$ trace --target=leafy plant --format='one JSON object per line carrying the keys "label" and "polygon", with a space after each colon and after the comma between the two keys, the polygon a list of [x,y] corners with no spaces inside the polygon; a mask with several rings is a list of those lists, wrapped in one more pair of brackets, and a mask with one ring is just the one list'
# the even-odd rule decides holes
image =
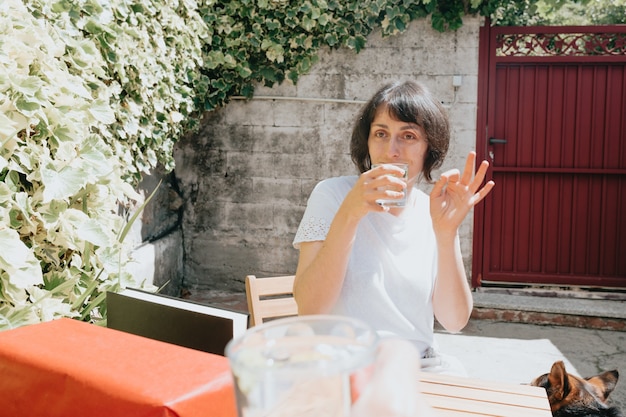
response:
{"label": "leafy plant", "polygon": [[140,285],[125,269],[133,244],[117,238],[125,224],[124,217],[118,213],[120,206],[130,208],[133,200],[140,200],[131,183],[126,181],[125,150],[109,140],[116,116],[111,104],[122,90],[106,76],[106,64],[95,43],[78,35],[76,26],[50,25],[50,20],[41,18],[43,10],[29,9],[19,1],[8,0],[0,5],[0,120],[2,127],[0,134],[0,195],[0,261],[0,328],[9,328],[63,316],[95,321],[101,318],[99,309],[106,291],[131,283]]}
{"label": "leafy plant", "polygon": [[512,0],[508,2],[491,2],[488,13],[493,23],[502,26],[535,26],[539,25],[572,26],[622,24],[626,23],[626,0],[575,0],[571,1],[559,0]]}

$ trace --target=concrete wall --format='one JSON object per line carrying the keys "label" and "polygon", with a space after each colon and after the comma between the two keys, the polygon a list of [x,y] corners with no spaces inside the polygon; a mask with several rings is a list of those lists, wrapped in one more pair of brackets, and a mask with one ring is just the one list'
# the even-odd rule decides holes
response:
{"label": "concrete wall", "polygon": [[[385,82],[398,79],[413,79],[425,83],[449,110],[453,129],[450,154],[442,170],[463,166],[466,154],[475,146],[479,26],[480,18],[466,18],[463,27],[456,32],[440,33],[431,29],[429,20],[414,21],[402,36],[382,38],[379,33],[371,35],[365,49],[358,54],[349,50],[326,50],[321,53],[319,63],[294,86],[289,81],[273,88],[257,88],[253,101],[234,100],[224,108],[206,115],[200,131],[180,142],[175,149],[176,165],[175,176],[176,186],[184,202],[181,223],[184,254],[182,285],[193,290],[243,291],[243,280],[246,273],[261,276],[295,273],[298,253],[292,246],[293,238],[313,186],[324,177],[357,173],[349,158],[349,139],[353,121],[362,104]],[[470,217],[461,228],[462,242],[468,274],[470,274],[472,222]],[[453,83],[454,76],[460,76],[461,86],[454,88]]]}

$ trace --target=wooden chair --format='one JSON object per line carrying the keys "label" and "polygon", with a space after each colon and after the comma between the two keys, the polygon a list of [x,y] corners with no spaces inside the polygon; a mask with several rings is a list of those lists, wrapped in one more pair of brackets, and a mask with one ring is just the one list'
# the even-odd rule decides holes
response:
{"label": "wooden chair", "polygon": [[251,327],[262,323],[267,319],[293,316],[297,316],[297,305],[293,296],[293,291],[294,275],[262,278],[258,278],[254,275],[247,275],[245,279],[245,283],[248,307],[250,318],[249,326]]}

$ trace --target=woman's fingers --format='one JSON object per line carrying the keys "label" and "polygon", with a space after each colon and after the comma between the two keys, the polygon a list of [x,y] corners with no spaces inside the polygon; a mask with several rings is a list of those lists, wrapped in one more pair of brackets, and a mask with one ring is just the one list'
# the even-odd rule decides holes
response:
{"label": "woman's fingers", "polygon": [[458,182],[460,178],[460,173],[458,169],[452,169],[443,173],[442,176],[446,178],[447,182]]}
{"label": "woman's fingers", "polygon": [[455,211],[457,216],[464,211],[459,212],[455,210],[464,206],[468,209],[474,206],[484,199],[491,191],[495,184],[492,180],[483,185],[489,166],[488,161],[482,161],[477,171],[474,174],[476,156],[474,152],[469,152],[462,175],[455,169],[444,172],[434,186],[431,193],[431,199],[438,199],[445,198],[441,202],[440,210],[449,211]]}
{"label": "woman's fingers", "polygon": [[475,193],[479,188],[483,182],[486,176],[489,166],[489,162],[483,160],[480,165],[478,170],[475,175],[470,185],[470,189]]}
{"label": "woman's fingers", "polygon": [[483,187],[477,192],[474,195],[470,201],[471,205],[473,206],[477,204],[485,198],[491,191],[495,185],[494,181],[491,180],[486,183],[484,187]]}
{"label": "woman's fingers", "polygon": [[462,176],[456,168],[445,172],[444,172],[436,183],[433,189],[433,196],[440,196],[444,191],[446,185],[450,184],[459,185],[463,187],[467,187],[472,194],[477,194],[478,199],[474,203],[474,204],[480,201],[490,192],[494,185],[493,181],[481,189],[483,183],[489,168],[489,161],[483,160],[476,172],[475,167],[476,155],[473,151],[468,154]]}
{"label": "woman's fingers", "polygon": [[359,182],[356,184],[351,193],[360,201],[359,206],[363,207],[366,211],[385,212],[389,211],[389,207],[382,206],[376,201],[384,197],[379,189],[380,185],[380,181],[368,171],[362,174]]}
{"label": "woman's fingers", "polygon": [[441,174],[440,178],[436,182],[431,191],[431,197],[438,197],[442,195],[447,184],[449,183],[458,181],[460,174],[458,169],[451,169]]}
{"label": "woman's fingers", "polygon": [[462,184],[469,185],[474,175],[475,166],[476,154],[475,152],[471,151],[468,155],[464,169],[463,174],[461,181]]}
{"label": "woman's fingers", "polygon": [[405,173],[403,169],[389,164],[376,167],[362,174],[362,192],[367,203],[371,207],[376,211],[389,211],[389,206],[380,204],[381,200],[394,200],[403,198],[406,194],[408,185],[404,177]]}

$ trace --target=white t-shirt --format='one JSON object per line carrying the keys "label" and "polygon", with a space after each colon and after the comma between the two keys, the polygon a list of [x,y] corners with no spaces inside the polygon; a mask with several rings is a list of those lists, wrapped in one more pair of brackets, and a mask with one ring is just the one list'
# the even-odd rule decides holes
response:
{"label": "white t-shirt", "polygon": [[[388,213],[369,213],[359,223],[341,294],[331,313],[361,319],[374,327],[381,337],[394,336],[412,341],[423,355],[434,345],[432,295],[436,272],[436,244],[429,211],[429,196],[414,187],[402,213],[398,217]],[[357,176],[346,176],[327,179],[319,183],[313,191],[293,243],[297,249],[302,242],[325,240],[330,225],[340,205],[357,180]]]}

